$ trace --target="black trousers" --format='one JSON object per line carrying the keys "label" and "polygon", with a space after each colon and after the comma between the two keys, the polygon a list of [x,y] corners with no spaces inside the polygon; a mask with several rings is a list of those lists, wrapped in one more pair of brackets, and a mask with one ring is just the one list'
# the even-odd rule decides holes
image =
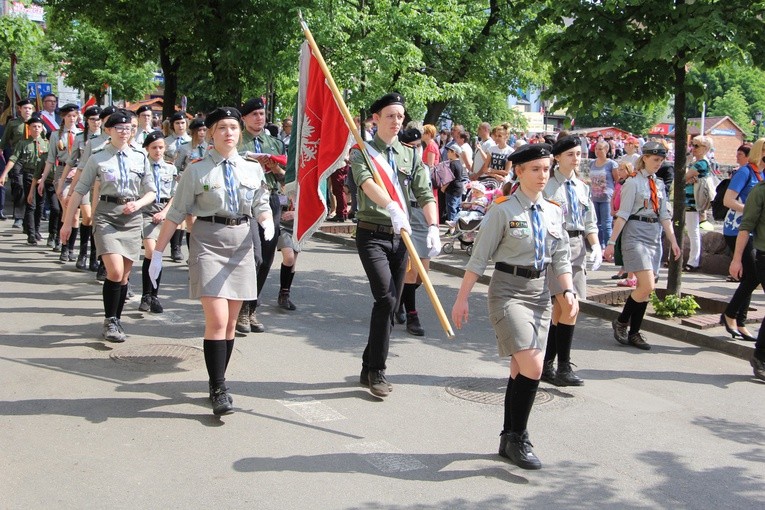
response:
{"label": "black trousers", "polygon": [[25,199],[23,179],[23,173],[16,166],[9,171],[6,181],[10,183],[10,188],[13,207],[13,219],[23,219],[24,217],[26,200]]}
{"label": "black trousers", "polygon": [[401,295],[408,257],[406,246],[398,235],[378,233],[357,228],[356,244],[361,262],[367,276],[374,301],[370,323],[368,342],[363,354],[362,363],[363,367],[372,370],[385,370],[388,355],[392,313],[395,309]]}
{"label": "black trousers", "polygon": [[[253,240],[256,267],[257,271],[257,296],[259,297],[271,268],[274,259],[280,233],[280,228],[281,206],[279,199],[279,195],[275,193],[271,193],[269,200],[269,204],[271,209],[274,221],[275,231],[273,238],[269,241],[265,241],[263,228],[257,222],[257,218],[254,219],[255,223],[251,228]],[[254,305],[255,301],[249,303]]]}
{"label": "black trousers", "polygon": [[33,200],[31,205],[25,201],[27,196],[28,196],[31,189],[33,178],[33,174],[29,173],[24,173],[23,178],[23,184],[25,207],[23,226],[28,235],[32,235],[40,231],[42,208],[38,202],[40,199],[36,189],[32,191]]}
{"label": "black trousers", "polygon": [[[755,260],[757,282],[764,287],[762,287],[765,291],[765,252],[761,251],[756,251]],[[755,345],[755,349],[758,359],[765,359],[765,319],[763,319],[757,338]]]}
{"label": "black trousers", "polygon": [[[735,318],[738,326],[744,326],[747,318],[747,312],[750,305],[751,295],[760,283],[755,265],[754,250],[751,236],[742,255],[742,276],[735,292],[725,311],[725,315],[731,318]],[[736,236],[724,236],[725,241],[732,253],[735,250]]]}
{"label": "black trousers", "polygon": [[45,182],[44,187],[44,195],[48,200],[50,205],[49,226],[48,230],[50,235],[58,238],[59,230],[59,224],[62,212],[60,203],[55,192],[55,185],[51,182]]}

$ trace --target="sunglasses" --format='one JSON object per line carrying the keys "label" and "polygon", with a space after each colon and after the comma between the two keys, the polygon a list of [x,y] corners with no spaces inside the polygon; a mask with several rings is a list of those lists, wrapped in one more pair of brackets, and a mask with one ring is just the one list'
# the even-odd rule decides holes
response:
{"label": "sunglasses", "polygon": [[697,144],[696,144],[692,144],[692,147],[695,148],[700,148],[705,146]]}

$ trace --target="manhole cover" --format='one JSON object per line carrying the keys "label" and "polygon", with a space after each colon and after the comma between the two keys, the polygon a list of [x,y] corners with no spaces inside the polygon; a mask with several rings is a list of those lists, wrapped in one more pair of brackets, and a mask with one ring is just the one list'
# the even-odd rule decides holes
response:
{"label": "manhole cover", "polygon": [[[486,378],[464,378],[451,381],[446,385],[446,392],[453,396],[461,399],[484,404],[497,405],[504,405],[504,401],[507,384],[507,379]],[[540,405],[550,402],[554,398],[552,394],[546,390],[540,388],[537,392],[535,400],[535,405]]]}
{"label": "manhole cover", "polygon": [[171,344],[149,344],[128,346],[116,349],[109,355],[113,360],[129,364],[136,368],[144,370],[150,370],[158,368],[175,368],[190,369],[203,360],[203,351],[197,348],[183,345]]}

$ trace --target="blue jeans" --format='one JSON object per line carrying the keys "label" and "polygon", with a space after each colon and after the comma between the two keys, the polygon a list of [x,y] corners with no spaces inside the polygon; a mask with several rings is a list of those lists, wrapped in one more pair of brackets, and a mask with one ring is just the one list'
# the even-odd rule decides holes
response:
{"label": "blue jeans", "polygon": [[610,237],[612,232],[612,225],[611,206],[610,202],[593,202],[597,218],[598,230],[598,237],[602,248],[604,249]]}
{"label": "blue jeans", "polygon": [[454,195],[447,193],[445,196],[446,200],[447,216],[448,221],[456,221],[459,212],[461,208],[462,200],[462,195]]}

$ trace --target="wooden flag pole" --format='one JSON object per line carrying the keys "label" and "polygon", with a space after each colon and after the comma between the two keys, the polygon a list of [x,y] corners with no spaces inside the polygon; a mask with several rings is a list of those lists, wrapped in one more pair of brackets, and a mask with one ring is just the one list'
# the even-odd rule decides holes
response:
{"label": "wooden flag pole", "polygon": [[[371,171],[375,182],[387,196],[387,191],[378,173],[367,152],[365,143],[354,123],[353,118],[344,101],[342,96],[304,19],[300,11],[298,14],[303,31],[311,49],[319,64],[335,99],[348,126],[364,156],[365,160]],[[432,284],[407,231],[401,229],[400,233],[411,259],[415,265],[419,275],[437,314],[442,327],[446,333],[448,338],[454,338],[454,332],[435,291]]]}

